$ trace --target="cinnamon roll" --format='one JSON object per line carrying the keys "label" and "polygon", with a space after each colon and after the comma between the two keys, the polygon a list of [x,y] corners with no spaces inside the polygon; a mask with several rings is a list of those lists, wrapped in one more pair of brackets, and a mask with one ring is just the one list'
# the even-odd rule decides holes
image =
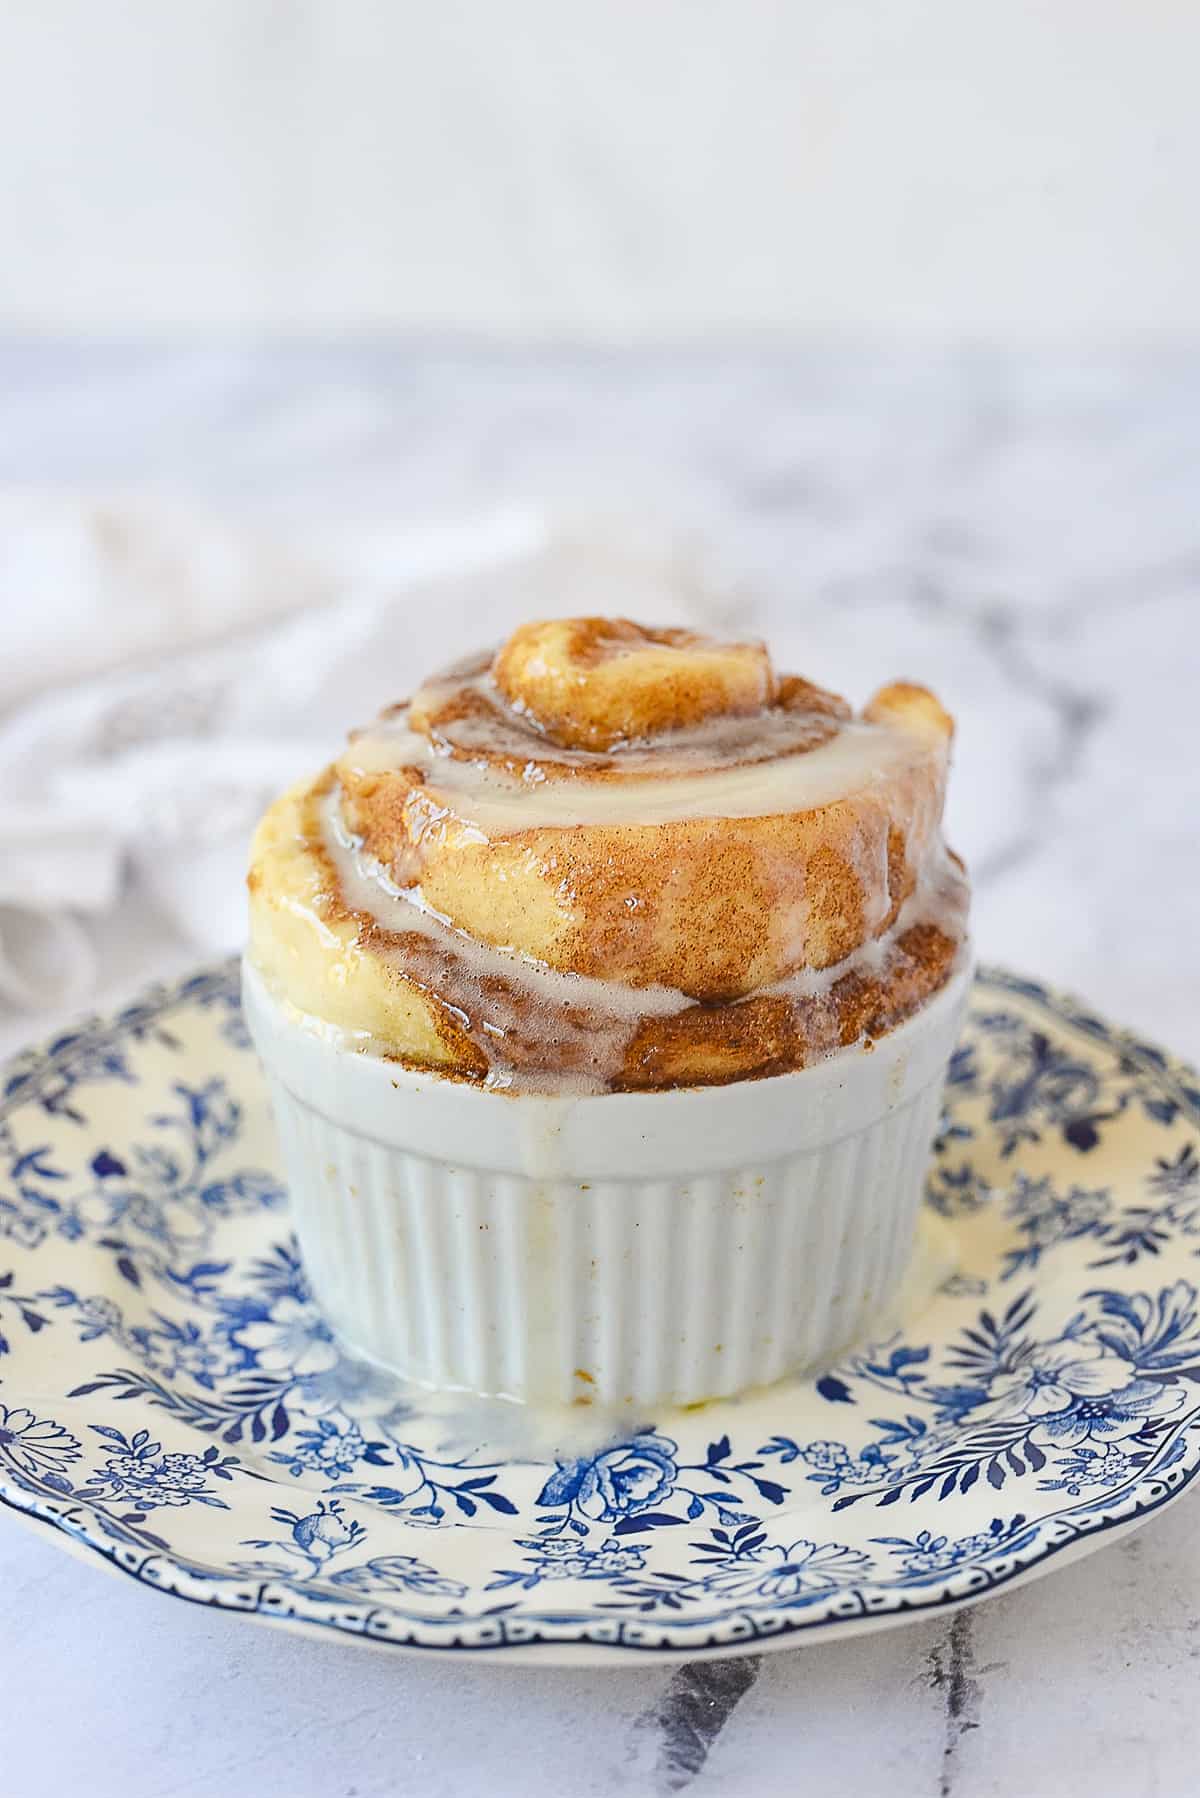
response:
{"label": "cinnamon roll", "polygon": [[461,661],[353,736],[335,764],[282,797],[261,821],[250,871],[252,961],[270,988],[362,1049],[493,1089],[580,1095],[718,1085],[799,1070],[852,1045],[868,1046],[920,1009],[951,977],[962,956],[968,896],[962,864],[944,845],[941,819],[953,723],[931,692],[904,682],[882,688],[858,715],[841,697],[797,676],[778,674],[763,643],[717,641],[688,630],[646,628],[622,619],[578,618],[526,624],[495,652]]}

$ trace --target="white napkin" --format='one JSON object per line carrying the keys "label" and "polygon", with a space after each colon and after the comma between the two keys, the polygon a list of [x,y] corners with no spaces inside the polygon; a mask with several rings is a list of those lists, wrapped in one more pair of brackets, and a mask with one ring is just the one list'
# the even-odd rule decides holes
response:
{"label": "white napkin", "polygon": [[251,529],[149,504],[0,497],[0,997],[26,1009],[74,1003],[85,996],[96,974],[85,918],[120,905],[129,880],[141,881],[185,936],[207,953],[231,950],[243,940],[245,850],[256,819],[276,792],[332,758],[350,726],[407,694],[425,672],[467,648],[497,640],[525,616],[613,610],[667,620],[697,613],[697,576],[680,547],[598,529],[556,528],[534,507],[432,525],[303,527],[283,549]]}

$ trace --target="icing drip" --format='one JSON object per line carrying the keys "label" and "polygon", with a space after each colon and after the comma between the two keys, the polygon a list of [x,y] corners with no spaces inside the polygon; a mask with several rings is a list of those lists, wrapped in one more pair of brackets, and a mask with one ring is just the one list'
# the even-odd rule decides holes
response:
{"label": "icing drip", "polygon": [[[701,1005],[673,987],[633,985],[556,970],[515,948],[480,942],[427,904],[418,886],[400,887],[343,821],[340,789],[334,784],[319,802],[320,843],[342,904],[372,929],[372,948],[444,1010],[482,1056],[485,1084],[514,1091],[568,1094],[654,1084],[660,1034],[703,1032],[719,1016],[759,1025],[769,1015],[776,1034],[801,1027],[812,1059],[843,1046],[845,1002],[869,981],[885,978],[912,958],[914,933],[933,931],[956,946],[962,941],[966,885],[940,841],[889,929],[831,967],[800,970],[742,1002],[718,1007]],[[388,1044],[369,1045],[386,1054]]]}
{"label": "icing drip", "polygon": [[[323,842],[345,904],[380,928],[388,940],[382,951],[404,975],[442,1003],[488,1060],[488,1084],[505,1087],[520,1084],[527,1089],[586,1092],[605,1089],[642,1017],[674,1015],[691,1003],[680,991],[661,987],[636,988],[559,971],[515,949],[496,947],[475,939],[425,904],[419,888],[400,888],[341,821],[339,790],[334,786],[322,804]],[[539,1078],[530,1058],[551,1058],[562,1077]]]}

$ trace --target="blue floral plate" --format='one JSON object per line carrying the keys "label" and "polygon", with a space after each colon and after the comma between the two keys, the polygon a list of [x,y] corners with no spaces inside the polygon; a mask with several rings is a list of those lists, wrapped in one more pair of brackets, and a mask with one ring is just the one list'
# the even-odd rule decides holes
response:
{"label": "blue floral plate", "polygon": [[341,1351],[309,1297],[293,1243],[262,1083],[242,1026],[233,964],[158,990],[112,1020],[90,1022],[10,1067],[0,1104],[0,1497],[12,1513],[62,1532],[82,1552],[174,1597],[393,1647],[600,1661],[776,1646],[895,1622],[978,1598],[1103,1544],[1179,1495],[1200,1470],[1199,1089],[1187,1069],[1036,984],[994,971],[978,979],[929,1179],[925,1289],[892,1327],[819,1377],[658,1419],[558,1461],[486,1451],[446,1401],[415,1393]]}

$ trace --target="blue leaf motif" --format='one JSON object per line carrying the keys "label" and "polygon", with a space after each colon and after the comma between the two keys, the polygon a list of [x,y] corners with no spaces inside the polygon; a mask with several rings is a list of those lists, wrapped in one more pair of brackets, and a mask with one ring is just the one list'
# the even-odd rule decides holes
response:
{"label": "blue leaf motif", "polygon": [[661,1528],[677,1526],[685,1523],[688,1519],[663,1512],[648,1511],[621,1519],[613,1525],[613,1534],[622,1536]]}
{"label": "blue leaf motif", "polygon": [[478,1500],[498,1513],[509,1515],[518,1515],[518,1508],[510,1499],[500,1492],[489,1490],[477,1490],[475,1494]]}
{"label": "blue leaf motif", "polygon": [[589,1465],[585,1459],[556,1464],[555,1470],[546,1480],[535,1502],[540,1506],[555,1507],[570,1504],[578,1494]]}

